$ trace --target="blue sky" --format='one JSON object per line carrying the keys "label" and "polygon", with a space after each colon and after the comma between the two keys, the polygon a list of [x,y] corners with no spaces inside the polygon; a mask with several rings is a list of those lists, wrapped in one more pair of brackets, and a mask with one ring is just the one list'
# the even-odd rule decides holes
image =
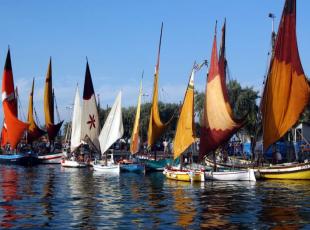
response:
{"label": "blue sky", "polygon": [[[270,11],[276,15],[275,27],[277,28],[285,0],[191,0],[133,0],[129,1],[111,0],[55,0],[51,1],[33,0],[22,1],[16,0],[2,0],[0,4],[1,11],[0,18],[0,68],[3,68],[8,45],[10,44],[15,84],[19,87],[24,114],[27,110],[28,100],[32,77],[36,77],[35,94],[35,106],[42,124],[43,122],[43,86],[49,58],[51,55],[53,60],[53,81],[61,119],[70,119],[70,111],[65,107],[72,104],[76,84],[78,82],[82,93],[87,55],[88,58],[96,94],[100,94],[101,105],[111,105],[119,90],[123,90],[123,106],[136,105],[141,73],[144,69],[144,92],[151,95],[161,22],[164,22],[160,72],[160,99],[165,102],[178,102],[182,100],[191,67],[195,59],[199,62],[210,57],[215,20],[218,20],[218,43],[220,39],[220,30],[225,17],[227,21],[227,56],[232,79],[237,79],[243,86],[253,86],[260,91],[267,64],[267,54],[270,44],[271,21],[267,16]],[[306,75],[310,73],[310,31],[309,0],[297,0],[297,32],[300,55]],[[207,71],[204,67],[198,74],[195,83],[196,89],[203,90],[205,86],[205,76]],[[144,101],[150,101],[150,97],[144,97]]]}

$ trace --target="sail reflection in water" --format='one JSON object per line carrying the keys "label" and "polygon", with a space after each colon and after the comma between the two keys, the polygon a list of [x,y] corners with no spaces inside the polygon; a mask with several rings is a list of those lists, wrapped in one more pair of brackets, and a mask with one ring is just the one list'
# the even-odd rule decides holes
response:
{"label": "sail reflection in water", "polygon": [[310,203],[310,181],[288,181],[224,182],[184,183],[165,179],[162,173],[155,173],[144,175],[129,173],[117,175],[100,173],[87,169],[63,168],[59,165],[41,165],[37,167],[27,168],[16,166],[2,166],[0,170],[0,228],[19,229],[23,228],[38,229],[159,229],[224,229],[283,228],[287,226],[293,229],[310,229],[310,212],[308,204]]}

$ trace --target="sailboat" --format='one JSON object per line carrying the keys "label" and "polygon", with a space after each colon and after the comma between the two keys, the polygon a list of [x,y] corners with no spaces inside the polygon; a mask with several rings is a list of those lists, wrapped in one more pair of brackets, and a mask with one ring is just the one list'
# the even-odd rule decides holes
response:
{"label": "sailboat", "polygon": [[[61,165],[64,167],[77,167],[75,168],[87,167],[87,162],[78,159],[78,148],[82,143],[87,143],[97,152],[99,152],[99,143],[98,139],[99,133],[99,119],[97,105],[93,85],[90,71],[88,62],[87,60],[86,67],[83,95],[83,104],[80,108],[79,95],[78,91],[76,92],[73,113],[72,124],[72,132],[71,136],[74,140],[70,147],[71,151],[69,157],[61,161]],[[85,153],[83,151],[81,155],[85,157]]]}
{"label": "sailboat", "polygon": [[[187,88],[180,113],[177,125],[175,136],[173,142],[173,147],[174,159],[180,157],[182,158],[182,154],[186,152],[195,141],[194,126],[194,78],[196,69],[196,63],[192,69]],[[180,168],[166,167],[163,173],[166,177],[166,178],[181,181],[185,181],[192,182],[196,181],[199,182],[204,181],[204,170],[184,169],[182,167],[182,159],[181,164]]]}
{"label": "sailboat", "polygon": [[97,164],[96,160],[94,165],[93,166],[94,170],[104,172],[108,172],[119,173],[120,171],[120,166],[119,164],[115,164],[113,156],[113,152],[111,155],[111,159],[109,161],[107,152],[108,150],[111,146],[113,144],[119,139],[123,136],[124,131],[122,119],[121,100],[121,95],[122,95],[121,91],[120,91],[117,96],[113,105],[110,111],[103,127],[100,133],[99,137],[100,149],[102,154],[105,154],[105,160],[103,164]]}
{"label": "sailboat", "polygon": [[28,130],[29,124],[22,121],[18,119],[17,100],[16,95],[14,89],[14,84],[12,68],[11,61],[10,50],[9,48],[7,55],[4,70],[2,81],[2,102],[4,114],[4,122],[1,135],[1,145],[3,149],[4,154],[0,154],[0,163],[18,164],[25,165],[31,165],[37,163],[37,156],[31,150],[27,149],[23,149],[26,145],[26,143],[20,143],[26,131]]}
{"label": "sailboat", "polygon": [[56,149],[56,146],[55,139],[62,125],[63,121],[58,122],[60,123],[55,124],[54,121],[54,91],[52,87],[52,60],[50,57],[48,68],[46,75],[45,85],[44,92],[44,105],[45,123],[49,144],[48,148],[47,149],[48,153],[39,153],[39,158],[41,163],[60,163],[61,159],[63,156],[61,149],[62,148]]}
{"label": "sailboat", "polygon": [[[295,125],[304,109],[309,102],[309,97],[310,91],[309,82],[304,73],[299,55],[297,42],[296,29],[296,0],[286,0],[285,3],[275,43],[274,52],[271,60],[268,74],[262,97],[261,107],[263,128],[263,146],[264,152],[273,144],[281,138]],[[271,167],[263,167],[258,169],[259,178],[270,179],[310,179],[310,162],[302,163],[289,163],[282,165],[275,165]]]}
{"label": "sailboat", "polygon": [[[159,77],[160,57],[161,45],[163,28],[163,24],[162,22],[161,28],[159,44],[157,57],[157,61],[155,69],[153,88],[152,104],[151,107],[149,123],[148,130],[147,139],[148,137],[147,144],[147,149],[151,149],[156,142],[157,141],[158,141],[167,128],[172,118],[167,122],[165,123],[162,122],[160,117],[158,105],[158,81]],[[162,171],[167,164],[172,162],[174,160],[170,159],[162,159],[158,160],[156,156],[156,151],[154,159],[155,160],[149,159],[144,160],[146,167],[149,171],[158,171],[158,170]]]}
{"label": "sailboat", "polygon": [[[140,114],[141,108],[142,88],[142,82],[141,80],[137,106],[137,107],[134,124],[131,137],[130,147],[130,151],[133,156],[139,152],[140,140],[139,132],[140,130]],[[123,161],[120,166],[122,171],[134,172],[143,173],[145,172],[145,164],[138,162],[127,161]]]}
{"label": "sailboat", "polygon": [[[221,59],[219,63],[217,53],[216,30],[215,28],[215,33],[213,41],[212,51],[209,72],[206,84],[204,110],[201,127],[200,146],[200,160],[208,153],[213,151],[213,156],[215,159],[215,150],[221,145],[229,140],[233,134],[237,132],[245,122],[238,122],[233,116],[232,110],[228,100],[228,97],[225,79],[225,59],[223,47],[225,47],[225,41],[223,38],[222,41]],[[255,181],[254,169],[240,170],[235,170],[222,172],[218,172],[215,166],[213,171],[206,171],[206,179],[217,180],[251,180]],[[225,34],[225,30],[223,30],[223,34]]]}

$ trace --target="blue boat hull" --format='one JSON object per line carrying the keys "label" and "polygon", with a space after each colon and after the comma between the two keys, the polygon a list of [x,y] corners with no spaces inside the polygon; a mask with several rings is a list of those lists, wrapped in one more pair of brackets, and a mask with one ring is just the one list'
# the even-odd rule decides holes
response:
{"label": "blue boat hull", "polygon": [[128,172],[143,173],[145,172],[145,166],[141,164],[132,163],[130,164],[120,164],[120,170],[123,172]]}
{"label": "blue boat hull", "polygon": [[3,164],[12,164],[19,165],[30,166],[38,164],[39,162],[37,155],[32,153],[17,153],[15,154],[0,154],[0,163]]}

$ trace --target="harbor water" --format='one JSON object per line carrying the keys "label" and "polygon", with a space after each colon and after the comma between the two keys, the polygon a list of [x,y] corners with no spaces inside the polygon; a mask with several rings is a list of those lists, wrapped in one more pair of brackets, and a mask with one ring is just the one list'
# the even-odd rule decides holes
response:
{"label": "harbor water", "polygon": [[186,182],[178,182],[165,179],[162,173],[141,174],[125,173],[119,175],[96,173],[89,168],[83,169],[63,168],[59,165],[41,165],[34,167],[8,166],[0,164],[0,229],[146,229],[268,229],[272,228],[303,229],[310,229],[310,181],[287,181],[274,180],[251,182],[208,182],[191,184]]}

